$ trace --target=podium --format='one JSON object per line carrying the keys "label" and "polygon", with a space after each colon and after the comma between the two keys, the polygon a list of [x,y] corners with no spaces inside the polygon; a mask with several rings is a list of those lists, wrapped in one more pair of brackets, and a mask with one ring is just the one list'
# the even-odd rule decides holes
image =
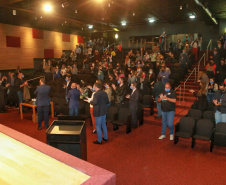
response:
{"label": "podium", "polygon": [[86,128],[85,121],[81,120],[55,120],[51,125],[46,132],[46,136],[47,144],[79,158],[84,159],[82,160],[87,160],[87,149],[86,132]]}

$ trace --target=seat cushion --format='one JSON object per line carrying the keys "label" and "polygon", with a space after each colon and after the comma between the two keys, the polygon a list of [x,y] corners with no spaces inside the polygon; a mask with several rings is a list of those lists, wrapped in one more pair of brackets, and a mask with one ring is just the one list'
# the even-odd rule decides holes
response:
{"label": "seat cushion", "polygon": [[176,131],[175,136],[186,138],[189,138],[193,135],[191,133],[185,132],[177,132]]}
{"label": "seat cushion", "polygon": [[206,136],[196,135],[194,135],[193,138],[203,140],[207,140],[208,142],[211,138]]}
{"label": "seat cushion", "polygon": [[117,121],[113,121],[112,124],[119,125],[120,126],[125,125],[125,122]]}

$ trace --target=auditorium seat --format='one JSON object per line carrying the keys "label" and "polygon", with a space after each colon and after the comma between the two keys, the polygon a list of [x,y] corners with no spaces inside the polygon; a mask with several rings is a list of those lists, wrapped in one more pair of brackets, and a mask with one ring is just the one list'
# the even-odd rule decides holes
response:
{"label": "auditorium seat", "polygon": [[214,129],[214,125],[211,120],[207,119],[201,119],[199,120],[198,120],[196,125],[195,128],[195,132],[192,138],[192,148],[194,148],[196,140],[197,139],[201,140],[210,141],[210,152],[212,152],[212,140]]}
{"label": "auditorium seat", "polygon": [[201,119],[202,115],[202,112],[200,110],[196,109],[190,109],[188,112],[188,117],[192,117],[197,123],[197,120]]}
{"label": "auditorium seat", "polygon": [[131,132],[131,117],[129,108],[123,107],[119,109],[118,115],[116,120],[112,121],[113,127],[113,131],[119,130],[118,129],[118,127],[121,126],[126,125],[126,134],[127,134]]}
{"label": "auditorium seat", "polygon": [[225,146],[226,146],[226,123],[224,122],[220,122],[216,124],[215,130],[212,143],[212,151],[214,147],[214,145]]}
{"label": "auditorium seat", "polygon": [[195,120],[193,118],[189,117],[182,117],[179,122],[175,126],[175,131],[174,144],[177,144],[179,140],[179,137],[187,138],[187,139],[192,137],[194,133],[195,125]]}
{"label": "auditorium seat", "polygon": [[111,123],[115,120],[117,120],[117,116],[118,110],[116,106],[111,105],[111,106],[108,107],[106,118],[106,123]]}
{"label": "auditorium seat", "polygon": [[204,112],[202,117],[205,119],[207,119],[211,120],[214,125],[215,125],[215,112],[213,111],[206,111]]}

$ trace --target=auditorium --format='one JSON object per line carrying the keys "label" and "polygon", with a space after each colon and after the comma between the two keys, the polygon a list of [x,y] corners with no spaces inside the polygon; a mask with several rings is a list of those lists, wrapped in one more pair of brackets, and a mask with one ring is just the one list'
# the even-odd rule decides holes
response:
{"label": "auditorium", "polygon": [[117,185],[203,185],[209,184],[220,185],[225,184],[226,156],[226,0],[143,0],[139,1],[129,0],[0,0],[0,168],[0,185],[7,185]]}

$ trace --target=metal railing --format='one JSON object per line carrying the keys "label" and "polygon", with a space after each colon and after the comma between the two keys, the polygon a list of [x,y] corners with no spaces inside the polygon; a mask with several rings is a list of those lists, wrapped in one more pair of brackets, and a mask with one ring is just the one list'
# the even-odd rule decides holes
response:
{"label": "metal railing", "polygon": [[211,38],[207,46],[206,55],[208,61],[208,57],[209,47],[211,51],[212,49],[212,40]]}
{"label": "metal railing", "polygon": [[196,66],[185,81],[184,84],[183,98],[183,100],[184,102],[185,90],[186,83],[194,72],[195,75],[195,77],[194,84],[196,81]]}
{"label": "metal railing", "polygon": [[178,85],[180,86],[176,87],[174,91],[177,92],[175,91],[179,88],[179,105],[181,105],[181,88],[182,90],[181,85]]}
{"label": "metal railing", "polygon": [[105,51],[107,49],[108,49],[112,46],[114,45],[114,51],[115,49],[115,43],[112,43],[112,44],[102,50]]}
{"label": "metal railing", "polygon": [[204,60],[204,67],[205,65],[206,57],[206,53],[204,53],[200,59],[198,63],[198,65],[197,76],[198,76],[200,69],[200,64],[203,58]]}

